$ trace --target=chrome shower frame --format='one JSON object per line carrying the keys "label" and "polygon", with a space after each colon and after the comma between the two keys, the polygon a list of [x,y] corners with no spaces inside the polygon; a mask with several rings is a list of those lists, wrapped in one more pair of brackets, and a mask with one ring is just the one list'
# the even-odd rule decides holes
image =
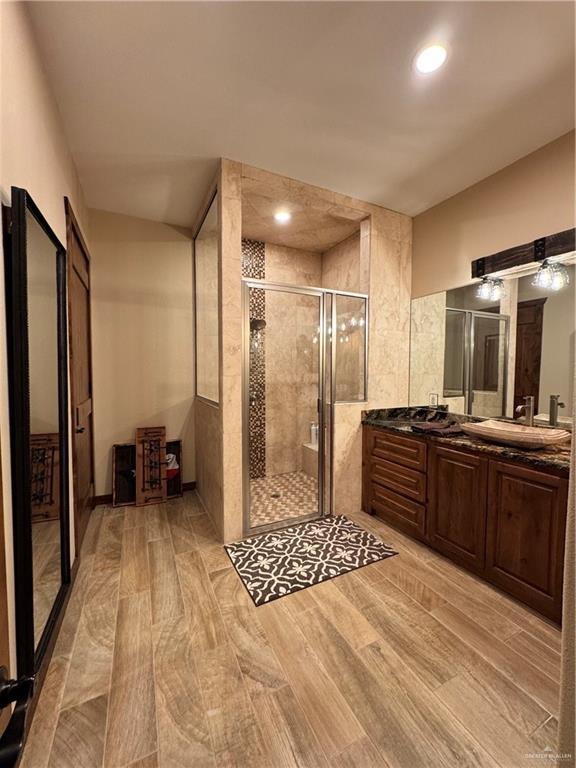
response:
{"label": "chrome shower frame", "polygon": [[[330,320],[331,327],[336,329],[337,296],[348,296],[365,300],[365,348],[364,371],[364,400],[352,401],[356,403],[366,402],[368,389],[369,298],[367,294],[343,291],[310,286],[299,286],[258,279],[242,278],[242,457],[243,505],[243,537],[254,534],[273,530],[331,515],[334,507],[334,437],[336,344],[332,342],[330,350],[330,382],[326,381],[327,338],[327,327],[326,296],[331,295]],[[250,435],[249,431],[250,401],[249,395],[250,359],[249,289],[259,289],[313,296],[319,298],[319,322],[318,417],[319,430],[318,445],[318,510],[316,514],[302,516],[255,527],[250,524]],[[329,486],[328,504],[325,503],[326,482]],[[326,460],[329,459],[329,472],[326,472]],[[330,410],[329,419],[326,418],[328,405]],[[328,387],[330,398],[329,404],[327,398]],[[328,420],[330,429],[325,429]]]}

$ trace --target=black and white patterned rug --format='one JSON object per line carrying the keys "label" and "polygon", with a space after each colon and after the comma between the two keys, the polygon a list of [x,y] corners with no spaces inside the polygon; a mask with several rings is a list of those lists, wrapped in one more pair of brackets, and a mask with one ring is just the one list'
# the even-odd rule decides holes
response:
{"label": "black and white patterned rug", "polygon": [[236,570],[256,605],[258,606],[394,555],[398,553],[361,527],[343,516],[331,516],[319,520],[295,525],[278,531],[257,535],[225,547]]}

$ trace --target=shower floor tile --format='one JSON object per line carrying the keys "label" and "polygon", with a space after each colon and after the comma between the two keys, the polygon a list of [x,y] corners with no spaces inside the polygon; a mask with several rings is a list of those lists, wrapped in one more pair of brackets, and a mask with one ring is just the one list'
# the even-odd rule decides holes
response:
{"label": "shower floor tile", "polygon": [[250,480],[251,504],[251,527],[256,527],[295,518],[312,515],[318,513],[318,484],[316,479],[301,470],[277,475]]}

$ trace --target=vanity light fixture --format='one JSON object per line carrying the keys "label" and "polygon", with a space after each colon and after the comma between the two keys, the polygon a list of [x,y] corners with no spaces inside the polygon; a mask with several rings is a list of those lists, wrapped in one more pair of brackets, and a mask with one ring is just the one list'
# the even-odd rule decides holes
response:
{"label": "vanity light fixture", "polygon": [[532,281],[533,286],[546,290],[558,291],[570,284],[570,280],[568,271],[564,265],[556,263],[551,263],[548,259],[544,259]]}
{"label": "vanity light fixture", "polygon": [[418,72],[422,74],[428,74],[437,70],[445,63],[447,56],[447,51],[444,46],[436,44],[427,47],[420,51],[415,60],[415,66]]}
{"label": "vanity light fixture", "polygon": [[284,224],[288,223],[291,219],[291,213],[287,211],[281,210],[274,213],[274,218],[277,223]]}
{"label": "vanity light fixture", "polygon": [[477,288],[476,293],[477,298],[488,301],[500,301],[503,297],[505,293],[504,282],[501,278],[492,278],[488,276],[484,276]]}

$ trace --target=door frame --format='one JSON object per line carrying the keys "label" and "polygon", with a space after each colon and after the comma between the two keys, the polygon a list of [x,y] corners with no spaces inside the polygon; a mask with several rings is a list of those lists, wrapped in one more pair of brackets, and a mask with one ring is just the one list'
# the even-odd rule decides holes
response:
{"label": "door frame", "polygon": [[[475,332],[474,321],[476,317],[481,317],[493,319],[504,322],[505,327],[504,342],[502,412],[500,418],[506,416],[508,387],[510,316],[494,312],[477,310],[472,310],[446,306],[445,311],[445,319],[448,312],[455,312],[462,313],[465,317],[463,367],[464,365],[463,379],[464,413],[472,416],[471,410],[473,406],[473,371],[475,347]],[[443,388],[444,397],[455,395],[446,395]]]}
{"label": "door frame", "polygon": [[324,516],[324,462],[325,442],[324,427],[325,381],[324,367],[325,355],[325,292],[317,288],[296,286],[269,281],[253,279],[242,279],[242,431],[243,521],[243,532],[244,536],[276,529],[280,527],[276,522],[252,528],[250,516],[249,436],[249,400],[250,342],[249,294],[250,288],[313,296],[319,299],[319,317],[320,333],[319,337],[318,408],[319,435],[318,440],[318,513],[292,518],[282,521],[287,526],[319,518]]}
{"label": "door frame", "polygon": [[[273,530],[331,515],[334,508],[334,448],[336,403],[357,403],[367,402],[368,392],[369,299],[369,295],[365,293],[312,286],[301,286],[251,278],[241,278],[242,316],[242,436],[243,528],[244,536]],[[249,393],[250,339],[249,292],[250,288],[316,296],[320,299],[319,310],[320,314],[319,349],[318,423],[319,427],[318,452],[318,513],[285,520],[255,527],[251,527],[250,514],[249,436]],[[337,344],[330,344],[330,381],[327,381],[326,371],[327,351],[327,325],[336,326],[338,296],[358,298],[364,300],[365,325],[364,376],[364,400],[352,401],[337,401],[335,381]],[[327,295],[331,295],[331,306],[327,313]],[[326,429],[328,406],[330,410],[328,422],[329,430]],[[326,472],[326,460],[329,456],[329,466]],[[326,498],[326,483],[330,492]],[[331,396],[328,404],[327,392]]]}
{"label": "door frame", "polygon": [[91,282],[90,267],[91,259],[89,250],[68,197],[64,197],[66,221],[66,228],[67,250],[69,255],[67,280],[68,286],[68,330],[69,346],[70,390],[71,444],[73,484],[74,534],[76,551],[74,556],[79,557],[81,544],[79,540],[78,511],[79,496],[77,474],[77,456],[75,436],[75,404],[76,386],[73,363],[74,353],[72,337],[72,331],[74,320],[74,314],[71,299],[72,273],[74,268],[70,245],[72,236],[76,237],[81,247],[87,262],[88,274],[88,285],[90,310],[88,314],[88,350],[89,370],[92,398],[91,462],[91,469],[94,486],[91,507],[94,508],[95,490],[95,461],[94,438],[94,417],[92,338],[91,295]]}

